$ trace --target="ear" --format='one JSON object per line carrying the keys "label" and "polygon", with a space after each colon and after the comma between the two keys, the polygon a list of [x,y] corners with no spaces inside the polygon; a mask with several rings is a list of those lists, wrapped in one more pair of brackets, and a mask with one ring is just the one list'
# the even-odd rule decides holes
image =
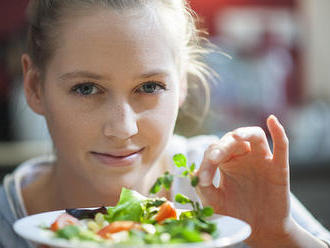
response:
{"label": "ear", "polygon": [[180,108],[183,104],[186,98],[187,94],[187,76],[185,75],[181,78],[180,83],[180,89],[179,93],[180,91],[179,100],[179,106]]}
{"label": "ear", "polygon": [[42,99],[42,84],[39,71],[38,70],[33,64],[32,60],[28,54],[23,54],[21,60],[22,68],[23,72],[24,86],[24,91],[26,99],[27,102],[31,109],[36,113],[42,115],[44,114],[44,109]]}

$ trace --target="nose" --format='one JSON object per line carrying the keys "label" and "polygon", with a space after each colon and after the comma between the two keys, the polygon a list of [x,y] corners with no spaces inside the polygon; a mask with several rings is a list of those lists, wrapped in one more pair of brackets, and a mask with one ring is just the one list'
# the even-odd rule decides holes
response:
{"label": "nose", "polygon": [[104,135],[108,137],[115,137],[120,139],[125,140],[133,136],[138,133],[137,120],[137,116],[135,112],[132,108],[128,103],[119,103],[109,107],[107,116],[109,116],[104,126]]}

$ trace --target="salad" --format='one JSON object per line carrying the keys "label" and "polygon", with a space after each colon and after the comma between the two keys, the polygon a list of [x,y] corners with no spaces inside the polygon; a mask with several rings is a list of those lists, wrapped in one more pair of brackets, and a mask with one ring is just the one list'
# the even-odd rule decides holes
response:
{"label": "salad", "polygon": [[[148,198],[133,190],[123,188],[118,202],[116,206],[108,207],[102,207],[95,209],[67,209],[65,213],[61,214],[50,226],[43,227],[52,232],[55,237],[70,240],[89,241],[101,243],[118,244],[132,244],[136,245],[145,244],[171,244],[201,242],[215,239],[219,234],[216,224],[207,219],[213,215],[213,209],[210,207],[201,207],[198,202],[194,202],[182,194],[175,195],[175,201],[181,204],[190,204],[190,210],[180,211],[175,208],[173,203],[164,198],[160,198],[156,197]],[[173,158],[175,165],[185,169],[181,176],[190,179],[193,188],[198,184],[198,177],[194,176],[195,164],[188,166],[186,159],[183,154],[176,154]],[[150,190],[150,194],[155,194],[163,188],[169,190],[171,186],[174,176],[167,172],[158,178],[153,186]]]}

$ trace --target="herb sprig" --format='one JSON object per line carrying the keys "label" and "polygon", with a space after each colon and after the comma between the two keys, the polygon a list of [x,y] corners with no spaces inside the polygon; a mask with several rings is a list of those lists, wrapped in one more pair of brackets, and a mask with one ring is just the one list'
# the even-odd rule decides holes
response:
{"label": "herb sprig", "polygon": [[151,188],[149,192],[151,194],[155,194],[159,192],[162,188],[162,187],[168,190],[170,189],[174,178],[174,176],[167,171],[161,176],[162,177],[157,178],[156,182],[154,184]]}
{"label": "herb sprig", "polygon": [[[186,196],[182,194],[178,193],[175,197],[175,201],[181,204],[190,204],[193,210],[184,212],[180,214],[180,219],[190,219],[195,217],[200,220],[206,223],[205,218],[212,216],[214,212],[213,208],[207,206],[203,208],[200,206],[199,202],[195,202],[190,199]],[[185,169],[181,175],[181,176],[189,179],[192,186],[194,187],[198,186],[199,178],[194,174],[196,166],[194,162],[189,166],[187,165],[187,161],[186,157],[182,154],[175,154],[173,157],[174,164],[179,168],[183,167]],[[174,176],[167,171],[163,175],[159,177],[151,188],[149,192],[151,194],[155,194],[159,192],[163,188],[169,190],[171,187],[174,177]]]}
{"label": "herb sprig", "polygon": [[196,187],[199,182],[199,180],[198,176],[194,175],[195,170],[196,166],[195,163],[193,163],[189,166],[187,165],[187,161],[186,157],[182,154],[176,154],[173,156],[173,160],[175,164],[178,168],[182,167],[187,169],[181,174],[183,177],[187,177],[190,178],[191,184],[194,187]]}
{"label": "herb sprig", "polygon": [[[191,184],[194,188],[195,187],[197,186],[199,182],[199,177],[194,174],[196,166],[194,162],[189,166],[187,165],[187,161],[186,157],[182,154],[175,154],[173,157],[173,161],[175,165],[179,168],[181,167],[185,168],[181,175],[183,177],[190,179]],[[174,175],[170,174],[167,170],[162,176],[158,177],[156,181],[149,191],[150,194],[155,194],[159,192],[162,188],[169,190],[171,187],[174,177]]]}

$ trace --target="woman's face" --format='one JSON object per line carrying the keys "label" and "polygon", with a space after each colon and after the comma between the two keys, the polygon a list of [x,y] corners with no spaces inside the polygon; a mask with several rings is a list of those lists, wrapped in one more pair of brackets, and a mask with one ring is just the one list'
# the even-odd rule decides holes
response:
{"label": "woman's face", "polygon": [[134,14],[127,12],[116,12],[109,10],[101,10],[88,16],[70,18],[60,30],[58,41],[58,48],[47,66],[41,104],[58,156],[58,170],[88,183],[99,191],[121,186],[134,187],[140,183],[151,167],[157,163],[173,132],[179,106],[180,79],[174,57],[176,53],[173,40],[169,35],[163,32],[164,29],[153,15],[152,10],[143,9]]}

